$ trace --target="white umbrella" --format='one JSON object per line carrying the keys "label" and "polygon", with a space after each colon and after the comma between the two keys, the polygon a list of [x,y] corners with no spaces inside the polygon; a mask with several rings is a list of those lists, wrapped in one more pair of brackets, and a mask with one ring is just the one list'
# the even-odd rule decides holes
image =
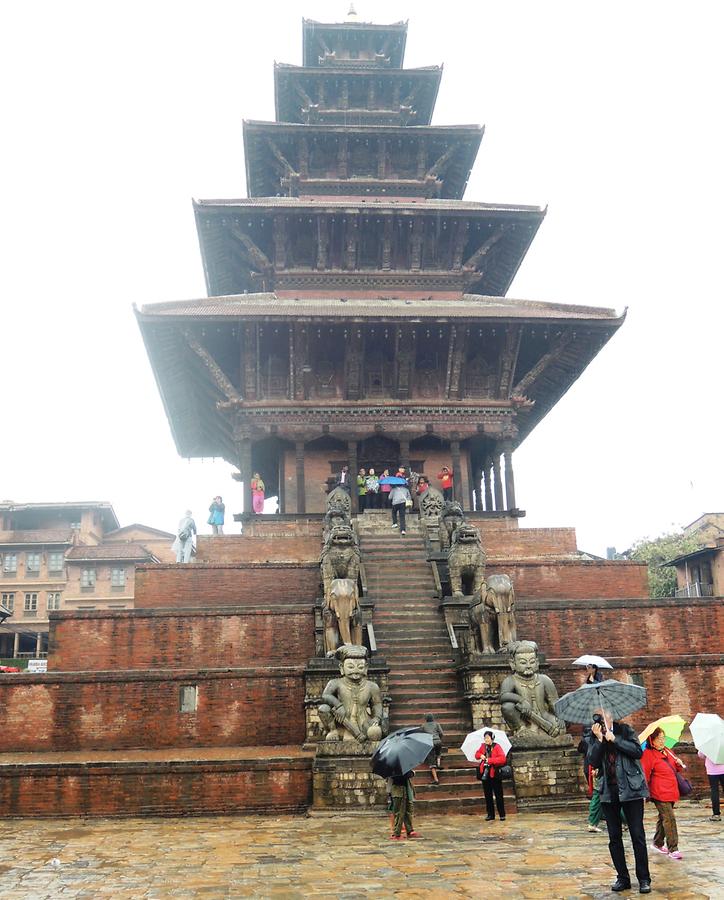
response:
{"label": "white umbrella", "polygon": [[716,714],[697,713],[689,727],[696,749],[712,760],[716,764],[724,764],[724,722],[720,716]]}
{"label": "white umbrella", "polygon": [[573,661],[572,665],[580,665],[584,666],[589,665],[594,665],[600,668],[613,669],[613,667],[605,658],[594,655],[583,655]]}
{"label": "white umbrella", "polygon": [[500,745],[507,757],[511,747],[511,742],[506,733],[501,730],[489,727],[483,727],[468,734],[464,740],[460,748],[466,757],[471,762],[477,762],[475,754],[484,741],[484,735],[486,731],[492,732],[494,736],[494,742]]}

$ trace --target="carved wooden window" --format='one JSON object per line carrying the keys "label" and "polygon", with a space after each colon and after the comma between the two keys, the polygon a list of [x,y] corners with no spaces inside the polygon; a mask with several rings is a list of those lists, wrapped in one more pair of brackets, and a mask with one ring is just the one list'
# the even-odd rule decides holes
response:
{"label": "carved wooden window", "polygon": [[369,177],[376,173],[377,167],[377,158],[369,141],[360,140],[355,142],[351,148],[349,173],[350,177]]}
{"label": "carved wooden window", "polygon": [[358,260],[360,268],[371,269],[377,269],[381,268],[380,228],[376,224],[374,220],[362,220],[359,231],[359,249]]}

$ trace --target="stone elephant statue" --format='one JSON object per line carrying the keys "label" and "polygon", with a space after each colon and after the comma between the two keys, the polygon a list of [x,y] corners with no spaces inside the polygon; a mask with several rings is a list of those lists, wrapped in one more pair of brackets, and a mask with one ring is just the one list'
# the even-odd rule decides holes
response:
{"label": "stone elephant statue", "polygon": [[357,584],[350,579],[332,579],[329,593],[325,598],[322,614],[324,626],[324,633],[325,653],[332,653],[342,644],[362,645],[362,629],[360,618]]}
{"label": "stone elephant statue", "polygon": [[504,574],[489,575],[487,581],[483,583],[477,601],[471,607],[469,613],[470,627],[478,650],[487,654],[506,651],[518,640],[515,619],[515,598],[513,584],[509,576]]}

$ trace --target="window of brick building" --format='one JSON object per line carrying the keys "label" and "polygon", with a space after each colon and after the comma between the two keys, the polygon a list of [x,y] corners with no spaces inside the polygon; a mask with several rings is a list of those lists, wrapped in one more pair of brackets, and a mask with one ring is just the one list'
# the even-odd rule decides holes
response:
{"label": "window of brick building", "polygon": [[642,673],[634,672],[629,674],[630,682],[635,685],[643,687],[645,686],[643,677]]}
{"label": "window of brick building", "polygon": [[83,568],[81,571],[80,584],[82,589],[91,590],[95,588],[96,582],[96,572],[95,568]]}
{"label": "window of brick building", "polygon": [[36,552],[28,552],[26,555],[26,564],[25,568],[26,574],[39,574],[41,565],[41,554]]}
{"label": "window of brick building", "polygon": [[35,615],[37,611],[38,599],[38,592],[26,592],[24,596],[24,611],[28,614]]}
{"label": "window of brick building", "polygon": [[61,592],[47,592],[47,610],[51,611],[60,609]]}
{"label": "window of brick building", "polygon": [[186,713],[195,712],[197,709],[198,695],[198,689],[196,685],[188,685],[180,687],[180,711]]}
{"label": "window of brick building", "polygon": [[14,611],[15,596],[15,592],[3,592],[2,594],[1,605],[7,610],[11,612]]}
{"label": "window of brick building", "polygon": [[111,568],[111,586],[115,588],[123,588],[126,584],[126,572],[125,568]]}
{"label": "window of brick building", "polygon": [[48,554],[48,571],[53,574],[62,573],[64,569],[64,553],[62,552],[53,551]]}
{"label": "window of brick building", "polygon": [[17,571],[17,554],[13,553],[6,553],[3,557],[3,573],[8,574],[15,574]]}

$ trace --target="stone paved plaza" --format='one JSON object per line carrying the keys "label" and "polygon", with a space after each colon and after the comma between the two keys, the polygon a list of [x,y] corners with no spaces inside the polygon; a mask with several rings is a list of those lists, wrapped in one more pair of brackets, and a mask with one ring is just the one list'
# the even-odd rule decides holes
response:
{"label": "stone paved plaza", "polygon": [[[337,898],[398,897],[434,899],[452,897],[593,898],[614,896],[606,889],[613,879],[605,834],[588,834],[584,817],[566,813],[525,814],[510,817],[505,823],[487,823],[477,816],[424,817],[418,822],[423,841],[389,842],[385,817],[330,817],[49,820],[7,820],[0,824],[0,898],[7,900],[110,897],[116,900],[149,898],[322,897]],[[681,900],[724,897],[724,857],[721,824],[708,822],[708,807],[687,804],[679,813],[682,862],[658,856],[651,859],[654,895]],[[652,834],[652,815],[647,812],[647,833]]]}

